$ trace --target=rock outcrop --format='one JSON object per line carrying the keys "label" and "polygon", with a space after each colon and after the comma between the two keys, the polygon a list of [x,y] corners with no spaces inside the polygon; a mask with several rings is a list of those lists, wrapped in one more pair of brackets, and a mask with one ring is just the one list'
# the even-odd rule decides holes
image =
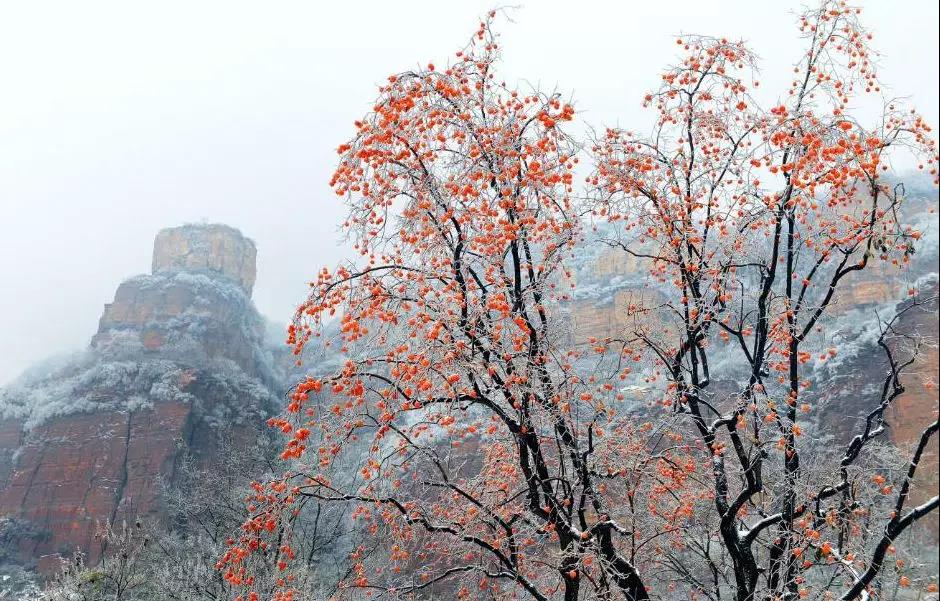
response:
{"label": "rock outcrop", "polygon": [[249,300],[255,277],[255,244],[232,228],[220,225],[190,225],[162,230],[155,239],[152,274],[129,278],[118,287],[113,302],[107,304],[89,349],[55,366],[34,369],[0,395],[0,516],[30,526],[19,530],[28,533],[11,542],[21,561],[46,573],[58,567],[58,557],[80,550],[93,565],[104,549],[94,534],[101,525],[144,516],[160,516],[160,487],[173,485],[176,466],[182,454],[189,453],[210,461],[218,460],[214,446],[220,432],[236,430],[244,437],[255,436],[275,404],[279,379],[264,341],[264,323]]}
{"label": "rock outcrop", "polygon": [[256,276],[256,249],[253,242],[240,234],[239,230],[223,225],[189,225],[161,230],[157,235],[154,244],[152,270],[153,274],[182,272],[193,273],[206,273],[230,279],[241,287],[246,294],[250,297]]}

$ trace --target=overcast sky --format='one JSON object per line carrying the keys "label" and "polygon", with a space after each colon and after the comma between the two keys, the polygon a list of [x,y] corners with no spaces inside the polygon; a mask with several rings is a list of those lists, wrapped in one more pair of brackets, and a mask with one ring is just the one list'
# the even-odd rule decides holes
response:
{"label": "overcast sky", "polygon": [[[216,2],[168,1],[60,2],[0,0],[0,385],[43,356],[85,346],[96,329],[101,310],[123,278],[149,271],[153,236],[162,227],[206,220],[234,225],[257,242],[259,254],[255,302],[264,315],[285,322],[318,268],[343,256],[336,229],[342,208],[327,186],[336,155],[334,149],[353,133],[352,122],[370,109],[377,85],[390,73],[432,61],[441,64],[467,41],[493,0],[447,1]],[[675,33],[704,33],[746,39],[763,59],[763,90],[784,90],[800,48],[793,17],[798,1],[667,0],[619,2],[525,0],[510,23],[501,23],[505,80],[523,80],[572,94],[582,118],[595,125],[618,124],[645,131],[651,118],[639,105],[645,90],[656,86],[661,68],[675,59]],[[864,17],[875,33],[874,45],[882,52],[881,76],[895,94],[908,96],[933,124],[938,124],[937,1],[867,2]]]}

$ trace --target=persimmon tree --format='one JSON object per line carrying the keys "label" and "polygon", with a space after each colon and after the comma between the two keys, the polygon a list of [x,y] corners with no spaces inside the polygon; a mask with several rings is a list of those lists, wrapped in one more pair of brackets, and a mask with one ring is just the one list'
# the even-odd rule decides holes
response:
{"label": "persimmon tree", "polygon": [[[864,597],[901,532],[938,507],[937,496],[913,507],[909,498],[913,478],[938,423],[926,424],[907,468],[892,474],[866,471],[861,465],[886,429],[886,411],[904,391],[903,372],[914,360],[920,340],[897,329],[897,319],[884,318],[878,343],[886,355],[886,375],[877,375],[881,391],[859,432],[825,469],[804,453],[811,443],[801,438],[817,402],[826,398],[826,381],[813,381],[812,364],[837,355],[826,334],[829,314],[858,274],[878,261],[904,268],[922,235],[900,221],[904,187],[887,178],[890,158],[900,149],[914,154],[936,183],[937,148],[923,119],[898,101],[886,101],[874,120],[864,120],[852,107],[881,97],[870,33],[860,24],[860,10],[837,1],[826,1],[798,17],[805,51],[794,67],[792,86],[769,109],[760,105],[755,55],[744,43],[690,34],[677,39],[683,60],[663,74],[661,87],[645,97],[645,104],[656,112],[656,124],[651,137],[609,128],[593,147],[597,170],[589,177],[596,216],[617,227],[607,242],[647,264],[655,281],[672,290],[661,305],[634,308],[637,326],[628,336],[605,341],[614,353],[627,347],[663,387],[662,403],[697,441],[715,520],[704,527],[697,554],[687,540],[685,556],[672,564],[683,581],[711,598],[776,599],[812,595]],[[657,328],[649,327],[651,312],[657,314]],[[912,310],[920,305],[912,288]]]}
{"label": "persimmon tree", "polygon": [[[305,502],[355,504],[354,516],[383,543],[385,554],[370,563],[357,552],[348,589],[410,596],[441,589],[460,598],[522,595],[537,599],[617,596],[640,600],[648,596],[636,568],[614,540],[628,531],[613,520],[606,496],[596,494],[595,463],[631,447],[625,436],[600,454],[606,411],[572,367],[576,357],[561,346],[563,327],[552,308],[563,276],[565,257],[580,238],[580,221],[573,204],[573,175],[578,147],[563,128],[575,117],[574,107],[555,94],[513,89],[496,78],[500,48],[491,28],[492,12],[451,64],[395,74],[382,86],[372,111],[355,124],[355,137],[338,148],[339,164],[330,184],[350,208],[345,227],[361,259],[320,272],[288,333],[297,353],[322,334],[330,316],[338,318],[338,342],[328,342],[343,359],[336,372],[306,379],[294,388],[286,416],[271,421],[291,437],[282,455],[294,466],[284,478],[257,488],[252,517],[221,563],[230,581],[244,584],[249,596],[267,593],[252,590],[251,555],[273,552],[284,558],[285,582],[279,598],[290,597],[289,561],[294,556],[288,540],[273,543],[270,536]],[[340,461],[355,464],[355,471],[331,469]],[[667,477],[682,478],[682,469],[663,468]]]}
{"label": "persimmon tree", "polygon": [[[218,564],[229,583],[244,590],[244,598],[294,599],[295,519],[308,503],[346,505],[371,541],[355,550],[339,597],[424,598],[636,599],[682,597],[772,599],[819,594],[866,596],[900,533],[937,507],[937,497],[911,508],[910,493],[918,464],[938,426],[927,426],[902,476],[888,470],[873,451],[921,342],[888,317],[880,326],[887,373],[863,428],[834,461],[808,459],[802,435],[824,382],[813,382],[810,363],[832,355],[824,327],[842,289],[875,261],[905,267],[921,234],[902,223],[903,191],[885,178],[889,155],[902,148],[921,156],[936,179],[936,150],[923,119],[892,101],[874,126],[865,128],[849,109],[858,93],[880,91],[867,38],[855,9],[828,0],[799,20],[807,48],[786,98],[764,111],[753,93],[756,58],[741,42],[687,35],[678,40],[687,56],[645,100],[656,112],[656,128],[649,138],[611,129],[592,145],[594,165],[585,190],[574,188],[580,146],[570,133],[576,110],[557,94],[511,87],[497,77],[500,51],[490,12],[470,41],[448,64],[392,74],[346,144],[330,184],[349,209],[344,225],[358,258],[319,272],[288,333],[298,359],[315,346],[326,350],[326,360],[293,388],[284,414],[269,421],[286,435],[284,476],[253,486],[248,519]],[[630,304],[631,331],[598,341],[572,330],[564,309],[572,277],[569,258],[589,240],[582,228],[586,212],[605,223],[606,241],[647,265],[660,302]],[[635,381],[660,388],[658,406],[639,408],[624,394]],[[260,586],[253,565],[278,565],[283,577],[274,589]],[[925,302],[915,294],[904,311],[919,310]]]}

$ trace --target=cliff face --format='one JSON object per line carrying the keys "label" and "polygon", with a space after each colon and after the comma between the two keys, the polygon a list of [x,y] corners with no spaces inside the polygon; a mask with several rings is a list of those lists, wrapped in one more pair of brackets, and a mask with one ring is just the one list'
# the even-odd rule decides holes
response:
{"label": "cliff face", "polygon": [[10,542],[23,561],[47,572],[57,567],[59,555],[82,551],[93,564],[104,550],[94,534],[101,524],[161,513],[159,498],[162,485],[172,486],[178,459],[186,452],[216,462],[215,442],[222,429],[253,438],[275,403],[279,379],[264,344],[264,325],[249,299],[255,276],[255,246],[235,229],[217,225],[197,225],[162,230],[155,240],[152,274],[128,279],[117,288],[113,303],[107,304],[89,349],[53,367],[42,365],[0,394],[0,515],[28,524],[27,535]]}
{"label": "cliff face", "polygon": [[35,429],[20,448],[16,468],[7,481],[0,499],[1,511],[27,521],[46,532],[47,536],[18,541],[19,552],[28,557],[38,558],[40,572],[57,568],[57,554],[82,550],[90,562],[97,562],[102,549],[93,536],[99,524],[155,512],[160,477],[171,474],[177,449],[175,438],[185,431],[190,418],[190,407],[183,403],[165,403],[155,408],[136,411],[79,414],[53,419]]}
{"label": "cliff face", "polygon": [[[867,413],[877,405],[881,382],[889,366],[882,350],[876,346],[879,319],[888,319],[909,302],[908,289],[917,287],[919,299],[935,299],[902,314],[896,329],[918,340],[918,358],[902,379],[907,389],[890,410],[887,438],[906,455],[918,439],[923,428],[937,417],[938,350],[938,315],[937,304],[938,244],[936,220],[937,192],[929,183],[921,188],[910,187],[901,219],[924,234],[909,264],[904,270],[887,262],[872,260],[865,270],[844,279],[826,317],[821,347],[839,347],[839,359],[807,365],[814,386],[809,392],[814,409],[810,417],[813,438],[821,445],[834,445],[840,449],[860,431]],[[640,326],[655,334],[672,326],[661,320],[662,312],[638,313],[634,318],[627,315],[630,309],[639,306],[655,308],[676,297],[671,284],[657,281],[649,275],[646,265],[616,247],[601,243],[578,248],[568,288],[569,299],[563,304],[577,344],[587,345],[589,338],[617,337]],[[933,444],[920,471],[915,502],[938,492],[937,452]],[[640,407],[653,398],[644,394],[633,394],[643,387],[634,386],[627,390],[628,401]],[[711,390],[731,394],[739,387],[734,381],[712,381]],[[911,341],[897,339],[891,344],[900,358],[909,356]],[[721,376],[713,372],[712,377],[727,377],[736,367],[733,361],[721,361]],[[614,231],[601,226],[596,234],[598,239],[616,238]],[[937,534],[937,520],[934,516],[931,527]],[[721,360],[719,346],[714,353]]]}

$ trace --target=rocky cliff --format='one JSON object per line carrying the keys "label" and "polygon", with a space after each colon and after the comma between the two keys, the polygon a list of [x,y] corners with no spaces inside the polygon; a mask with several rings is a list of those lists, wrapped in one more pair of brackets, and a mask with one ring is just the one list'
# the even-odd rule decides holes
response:
{"label": "rocky cliff", "polygon": [[58,557],[79,550],[94,564],[104,548],[94,534],[103,523],[161,514],[159,495],[162,485],[173,485],[178,460],[185,452],[211,462],[219,459],[214,451],[219,432],[236,430],[241,437],[254,437],[276,402],[280,381],[264,339],[264,323],[249,299],[255,279],[255,244],[235,229],[220,225],[189,225],[161,231],[155,239],[152,274],[132,277],[119,285],[112,303],[106,304],[91,346],[82,353],[32,369],[0,395],[0,516],[16,528],[7,528],[7,545],[21,562],[47,572],[58,567]]}

